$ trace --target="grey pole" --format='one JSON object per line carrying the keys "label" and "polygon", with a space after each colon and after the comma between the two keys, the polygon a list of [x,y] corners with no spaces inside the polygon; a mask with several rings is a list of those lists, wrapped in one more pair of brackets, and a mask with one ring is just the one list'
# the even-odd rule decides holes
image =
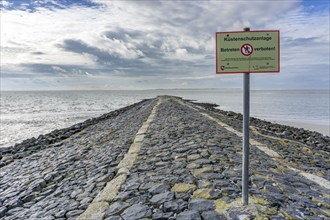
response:
{"label": "grey pole", "polygon": [[[243,205],[248,205],[248,195],[249,173],[249,121],[250,99],[250,74],[248,73],[244,73],[243,76],[243,129],[243,145],[242,172],[242,199]],[[244,28],[244,31],[250,31],[250,28]]]}

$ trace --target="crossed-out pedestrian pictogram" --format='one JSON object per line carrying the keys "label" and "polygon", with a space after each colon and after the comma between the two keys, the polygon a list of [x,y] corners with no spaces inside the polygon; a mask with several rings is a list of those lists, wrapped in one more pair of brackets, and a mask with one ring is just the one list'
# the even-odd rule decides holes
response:
{"label": "crossed-out pedestrian pictogram", "polygon": [[241,48],[241,53],[245,56],[250,56],[253,52],[253,46],[250,44],[243,44]]}

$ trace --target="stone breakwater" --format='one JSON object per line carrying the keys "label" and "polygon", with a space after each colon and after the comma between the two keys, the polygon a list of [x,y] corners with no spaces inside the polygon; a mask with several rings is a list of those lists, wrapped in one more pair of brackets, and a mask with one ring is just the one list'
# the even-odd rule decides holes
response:
{"label": "stone breakwater", "polygon": [[1,149],[0,188],[0,219],[125,219],[295,219],[330,219],[329,177],[330,151],[330,138],[317,133],[271,123],[251,118],[250,195],[250,205],[241,206],[241,115],[216,109],[210,104],[197,104],[174,97],[165,96],[141,102],[69,128],[53,132],[36,139],[30,139],[12,148]]}
{"label": "stone breakwater", "polygon": [[61,145],[61,141],[68,138],[86,128],[92,125],[94,125],[102,121],[111,119],[141,103],[145,102],[145,100],[141,102],[109,113],[108,113],[96,118],[89,119],[81,123],[78,123],[70,127],[53,131],[45,135],[41,135],[37,138],[33,138],[27,139],[20,143],[16,144],[12,147],[0,148],[0,168],[12,162],[16,159],[20,159],[25,157],[38,151],[50,147],[55,147]]}

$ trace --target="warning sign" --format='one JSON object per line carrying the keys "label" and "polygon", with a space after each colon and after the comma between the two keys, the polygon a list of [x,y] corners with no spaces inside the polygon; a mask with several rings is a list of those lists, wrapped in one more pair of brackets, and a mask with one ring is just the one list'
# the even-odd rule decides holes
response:
{"label": "warning sign", "polygon": [[248,73],[269,72],[280,72],[280,47],[279,30],[272,30],[270,31],[250,31],[228,32],[216,32],[216,72],[220,74],[225,73],[243,73],[250,72]]}

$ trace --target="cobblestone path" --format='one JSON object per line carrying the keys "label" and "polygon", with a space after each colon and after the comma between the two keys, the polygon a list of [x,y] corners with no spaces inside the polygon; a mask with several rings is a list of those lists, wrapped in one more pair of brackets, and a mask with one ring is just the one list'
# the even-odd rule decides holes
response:
{"label": "cobblestone path", "polygon": [[[329,190],[310,180],[291,169],[284,163],[276,160],[256,147],[250,147],[250,202],[248,206],[241,206],[241,164],[242,156],[241,138],[200,113],[206,113],[221,120],[221,116],[207,110],[197,110],[189,107],[189,103],[174,97],[164,97],[144,102],[113,118],[91,126],[52,147],[15,161],[1,168],[0,191],[0,217],[7,219],[86,219],[86,213],[90,210],[101,213],[98,218],[110,220],[161,219],[195,220],[230,219],[330,219]],[[124,172],[125,177],[121,185],[111,192],[115,195],[109,199],[102,200],[102,207],[92,206],[98,202],[97,198],[102,197],[113,180],[120,177]],[[123,159],[127,158],[135,142],[139,143],[138,150],[134,150],[136,157],[130,166],[121,166]],[[330,158],[326,154],[321,157],[327,162]],[[267,142],[267,137],[263,136],[259,141]],[[325,167],[320,172],[330,172]],[[294,160],[289,165],[295,165]],[[277,152],[277,148],[270,148]],[[297,166],[302,167],[300,161]]]}

